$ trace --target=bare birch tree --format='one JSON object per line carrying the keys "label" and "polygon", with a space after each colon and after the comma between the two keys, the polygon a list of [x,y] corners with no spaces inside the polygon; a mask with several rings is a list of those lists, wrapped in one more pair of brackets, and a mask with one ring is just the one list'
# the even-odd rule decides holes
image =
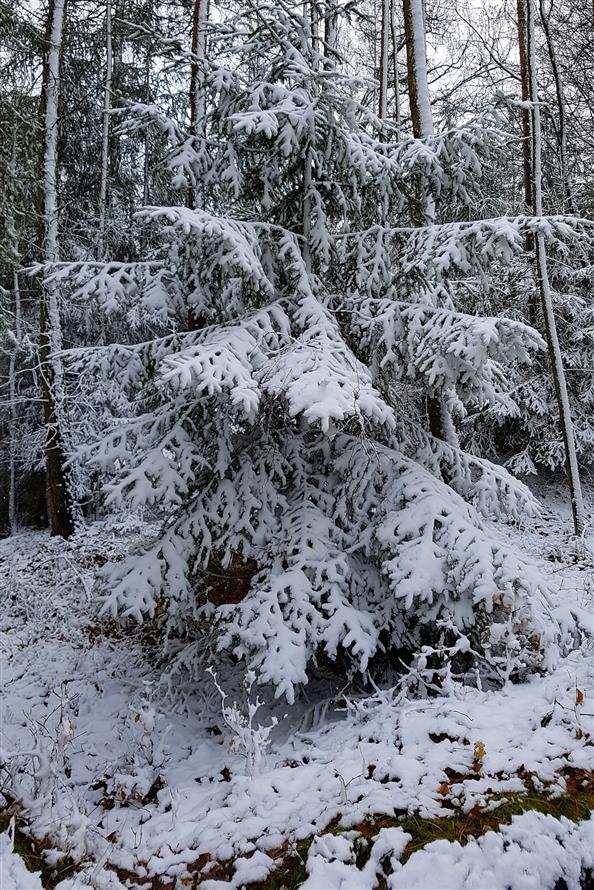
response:
{"label": "bare birch tree", "polygon": [[[62,341],[58,286],[54,280],[41,284],[39,327],[39,354],[43,408],[43,417],[46,433],[46,470],[48,515],[51,534],[67,537],[73,532],[74,524],[65,468],[64,436],[60,417],[64,402],[64,373],[61,357]],[[50,0],[47,23],[47,46],[43,68],[40,113],[42,128],[41,164],[38,197],[39,219],[38,250],[43,263],[55,263],[58,259],[57,153],[58,145],[58,107],[60,88],[60,69],[66,0]]]}

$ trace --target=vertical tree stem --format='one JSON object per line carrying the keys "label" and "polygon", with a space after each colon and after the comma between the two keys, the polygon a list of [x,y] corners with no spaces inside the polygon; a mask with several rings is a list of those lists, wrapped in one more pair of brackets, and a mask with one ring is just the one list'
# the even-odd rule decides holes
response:
{"label": "vertical tree stem", "polygon": [[389,47],[389,32],[391,4],[390,0],[382,0],[381,23],[380,48],[379,97],[379,117],[384,122],[387,118],[388,67]]}
{"label": "vertical tree stem", "polygon": [[112,9],[111,0],[107,0],[106,11],[106,73],[104,91],[101,170],[99,206],[99,225],[97,251],[97,259],[103,259],[105,247],[105,229],[108,171],[110,118],[112,83],[113,62],[112,45]]}
{"label": "vertical tree stem", "polygon": [[[535,255],[536,275],[541,299],[549,357],[559,413],[560,427],[564,446],[566,469],[574,529],[576,536],[582,533],[584,521],[584,510],[572,419],[563,363],[556,325],[549,276],[544,236],[540,229],[536,236],[536,250]],[[535,217],[541,217],[543,213],[542,188],[542,157],[541,124],[536,63],[534,0],[526,0],[526,27],[529,82],[529,96],[532,106],[533,196],[533,212]]]}
{"label": "vertical tree stem", "polygon": [[[46,468],[48,515],[51,534],[69,537],[75,528],[66,477],[63,432],[60,415],[64,400],[64,383],[62,362],[60,356],[62,344],[58,286],[55,282],[44,282],[41,287],[39,326],[39,354],[44,423],[46,431]],[[47,33],[47,54],[44,62],[40,110],[43,136],[38,202],[40,214],[39,253],[44,263],[55,263],[58,257],[57,162],[58,134],[58,107],[60,87],[60,67],[66,0],[50,0]]]}

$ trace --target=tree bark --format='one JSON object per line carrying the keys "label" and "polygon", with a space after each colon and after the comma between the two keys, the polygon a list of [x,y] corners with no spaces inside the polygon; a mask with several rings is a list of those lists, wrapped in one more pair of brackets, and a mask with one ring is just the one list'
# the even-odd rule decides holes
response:
{"label": "tree bark", "polygon": [[[535,266],[542,307],[547,345],[559,414],[560,427],[564,446],[566,470],[575,535],[581,534],[584,526],[584,510],[572,419],[564,369],[554,313],[552,293],[549,280],[544,236],[540,230],[536,234]],[[541,126],[536,60],[534,0],[526,0],[526,26],[529,97],[532,104],[531,112],[532,121],[533,215],[540,218],[543,213],[542,190],[542,159]]]}
{"label": "tree bark", "polygon": [[423,0],[403,0],[404,23],[407,58],[408,89],[414,138],[421,138],[433,135],[434,129],[428,83],[426,51],[424,19]]}
{"label": "tree bark", "polygon": [[[524,210],[525,213],[530,213],[532,208],[532,154],[530,112],[528,108],[524,107],[521,112],[522,128],[522,179]],[[529,97],[528,68],[526,49],[526,29],[525,0],[517,0],[517,26],[520,67],[521,101],[526,103]],[[530,325],[535,326],[537,322],[537,312],[538,300],[531,290],[528,296],[528,320]],[[534,240],[531,233],[527,233],[524,240],[526,253],[531,253],[534,249]]]}
{"label": "tree bark", "polygon": [[[428,82],[424,19],[423,0],[403,0],[403,5],[406,49],[407,53],[407,75],[409,99],[414,138],[425,138],[433,135],[434,129]],[[442,398],[437,393],[430,393],[427,398],[427,416],[431,435],[443,441],[456,441],[453,420]],[[434,219],[434,208],[432,198],[419,193],[418,205],[413,214],[415,224],[420,226],[430,224]]]}
{"label": "tree bark", "polygon": [[[9,254],[12,267],[12,288],[14,300],[14,338],[9,357],[8,382],[9,386],[9,414],[10,418],[9,441],[8,523],[11,535],[15,533],[18,525],[16,488],[17,484],[17,471],[16,466],[17,452],[16,441],[18,425],[17,394],[17,370],[19,353],[22,347],[22,310],[18,269],[21,264],[19,249],[19,239],[15,218],[13,196],[9,185],[7,192],[7,215],[6,226],[9,242]],[[15,125],[13,132],[12,148],[9,168],[9,183],[16,182],[18,177],[16,161],[17,129]]]}
{"label": "tree bark", "polygon": [[324,54],[329,63],[333,65],[337,41],[337,17],[336,12],[337,4],[337,0],[328,0],[325,7],[324,30]]}
{"label": "tree bark", "polygon": [[[190,132],[196,148],[204,136],[205,110],[204,91],[201,84],[202,77],[200,66],[201,60],[205,58],[206,48],[206,26],[208,14],[208,0],[194,0],[192,16],[191,46],[192,58],[190,72],[189,107],[190,111]],[[199,184],[189,177],[187,191],[187,207],[192,210],[201,208],[203,203],[203,195]],[[187,327],[189,331],[199,329],[201,325],[194,306],[189,305],[187,313]],[[192,268],[194,261],[189,254],[189,245],[186,252],[188,265]]]}
{"label": "tree bark", "polygon": [[[206,46],[206,26],[208,14],[208,0],[194,0],[192,19],[191,50],[193,57],[191,62],[190,81],[190,131],[196,142],[199,140],[204,123],[205,103],[201,80],[200,61],[205,58]],[[199,187],[193,183],[189,183],[188,188],[187,204],[190,209],[199,207],[202,200]]]}
{"label": "tree bark", "polygon": [[[524,203],[527,211],[532,207],[532,182],[531,155],[530,112],[528,108],[522,108],[522,134],[523,140],[522,144],[523,158],[523,183]],[[528,66],[526,50],[526,27],[525,0],[517,0],[517,24],[520,67],[521,97],[522,101],[527,102],[529,95],[528,72]],[[527,244],[527,249],[532,249],[532,239],[529,235],[530,240]]]}
{"label": "tree bark", "polygon": [[396,32],[396,27],[394,13],[394,4],[395,0],[391,0],[390,5],[390,24],[393,54],[393,83],[395,107],[395,115],[396,137],[399,143],[401,136],[401,116],[400,93],[398,62],[398,44]]}
{"label": "tree bark", "polygon": [[13,271],[13,283],[15,322],[15,342],[11,351],[9,362],[9,392],[11,424],[9,454],[9,488],[8,511],[9,528],[12,534],[16,532],[18,524],[17,515],[16,490],[16,444],[15,439],[18,426],[17,406],[16,371],[17,356],[22,341],[21,306],[20,291],[18,273],[15,267]]}
{"label": "tree bark", "polygon": [[[143,183],[143,205],[147,207],[150,202],[150,152],[151,146],[149,134],[151,129],[147,127],[144,133]],[[152,54],[152,41],[150,37],[147,40],[145,61],[144,80],[144,100],[147,105],[151,102],[151,76]],[[148,18],[149,24],[152,24],[153,14],[153,8],[151,3],[148,10]]]}
{"label": "tree bark", "polygon": [[112,84],[113,65],[112,42],[112,7],[111,0],[107,0],[106,9],[106,73],[104,89],[104,97],[102,131],[102,145],[98,232],[97,259],[103,259],[105,250],[105,230],[109,152],[109,141],[110,119]]}
{"label": "tree bark", "polygon": [[[69,537],[74,529],[73,513],[67,483],[64,442],[60,415],[64,400],[64,385],[63,370],[60,354],[62,344],[58,288],[55,282],[41,284],[39,323],[39,354],[44,426],[46,431],[46,469],[48,516],[51,534]],[[46,32],[47,48],[43,66],[40,111],[42,130],[41,166],[38,191],[39,224],[38,250],[42,263],[52,263],[58,260],[57,156],[58,134],[58,108],[60,85],[60,69],[66,0],[50,0]]]}
{"label": "tree bark", "polygon": [[573,199],[567,164],[566,108],[565,97],[553,39],[550,27],[550,15],[546,12],[544,0],[540,0],[540,15],[546,40],[549,57],[553,74],[558,110],[558,139],[562,185],[565,205],[565,209],[570,213],[574,212]]}
{"label": "tree bark", "polygon": [[380,45],[379,98],[379,116],[382,121],[386,121],[387,117],[388,68],[390,22],[391,0],[382,0]]}

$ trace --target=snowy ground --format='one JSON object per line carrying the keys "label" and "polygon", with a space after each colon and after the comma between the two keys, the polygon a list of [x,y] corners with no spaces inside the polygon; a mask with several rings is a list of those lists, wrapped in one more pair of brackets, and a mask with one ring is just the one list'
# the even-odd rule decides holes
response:
{"label": "snowy ground", "polygon": [[[552,675],[494,692],[454,686],[443,698],[420,699],[382,690],[374,698],[327,701],[330,689],[312,691],[311,706],[275,711],[280,720],[261,756],[249,733],[233,732],[223,721],[214,681],[208,674],[190,698],[182,687],[163,690],[149,665],[150,641],[144,635],[101,624],[95,617],[91,587],[98,566],[131,547],[143,528],[128,524],[97,524],[65,545],[36,532],[0,542],[2,687],[2,800],[0,847],[2,890],[152,888],[306,887],[310,890],[384,888],[558,890],[593,886],[587,870],[594,868],[594,788],[593,666],[591,637],[565,659]],[[588,548],[568,544],[569,523],[560,488],[547,489],[543,519],[520,528],[498,529],[542,566],[550,579],[561,615],[571,609],[586,632],[592,627],[594,572]],[[268,728],[272,712],[265,704],[255,718]],[[24,865],[43,868],[43,880]]]}

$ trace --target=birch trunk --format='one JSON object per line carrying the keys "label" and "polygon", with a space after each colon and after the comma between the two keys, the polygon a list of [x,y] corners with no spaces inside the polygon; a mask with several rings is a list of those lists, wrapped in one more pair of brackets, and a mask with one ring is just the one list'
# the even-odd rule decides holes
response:
{"label": "birch trunk", "polygon": [[[424,12],[424,0],[403,0],[404,21],[407,56],[407,74],[410,109],[414,136],[419,139],[430,137],[434,134],[434,124],[428,82]],[[416,224],[420,226],[434,222],[434,203],[432,197],[423,194],[423,190],[419,188],[418,206],[415,210]]]}
{"label": "birch trunk", "polygon": [[108,173],[109,151],[109,138],[112,84],[113,64],[112,41],[112,7],[111,0],[107,0],[106,11],[106,72],[104,92],[102,135],[101,177],[100,182],[99,215],[97,258],[100,260],[104,258],[105,246],[105,229]]}
{"label": "birch trunk", "polygon": [[[550,286],[544,236],[540,230],[535,237],[535,256],[536,274],[540,295],[549,357],[559,413],[560,426],[565,453],[565,461],[575,535],[581,534],[584,523],[584,510],[572,419],[564,369],[554,313],[552,293]],[[543,214],[542,189],[542,155],[541,124],[536,62],[535,27],[535,17],[534,0],[526,0],[526,29],[529,84],[529,97],[532,104],[532,121],[533,215],[540,218]]]}
{"label": "birch trunk", "polygon": [[423,0],[403,0],[403,6],[407,59],[408,85],[413,131],[414,138],[423,138],[433,135],[434,129],[428,82]]}
{"label": "birch trunk", "polygon": [[[51,534],[67,537],[73,532],[74,526],[64,464],[64,443],[60,415],[64,400],[64,375],[60,354],[62,346],[58,288],[55,282],[41,284],[39,331],[39,353],[44,422],[46,431],[46,469],[48,516]],[[58,108],[60,85],[60,65],[66,0],[49,0],[47,39],[47,53],[44,61],[40,110],[43,136],[38,202],[40,213],[39,252],[43,263],[55,263],[58,257],[57,158],[58,130]]]}

